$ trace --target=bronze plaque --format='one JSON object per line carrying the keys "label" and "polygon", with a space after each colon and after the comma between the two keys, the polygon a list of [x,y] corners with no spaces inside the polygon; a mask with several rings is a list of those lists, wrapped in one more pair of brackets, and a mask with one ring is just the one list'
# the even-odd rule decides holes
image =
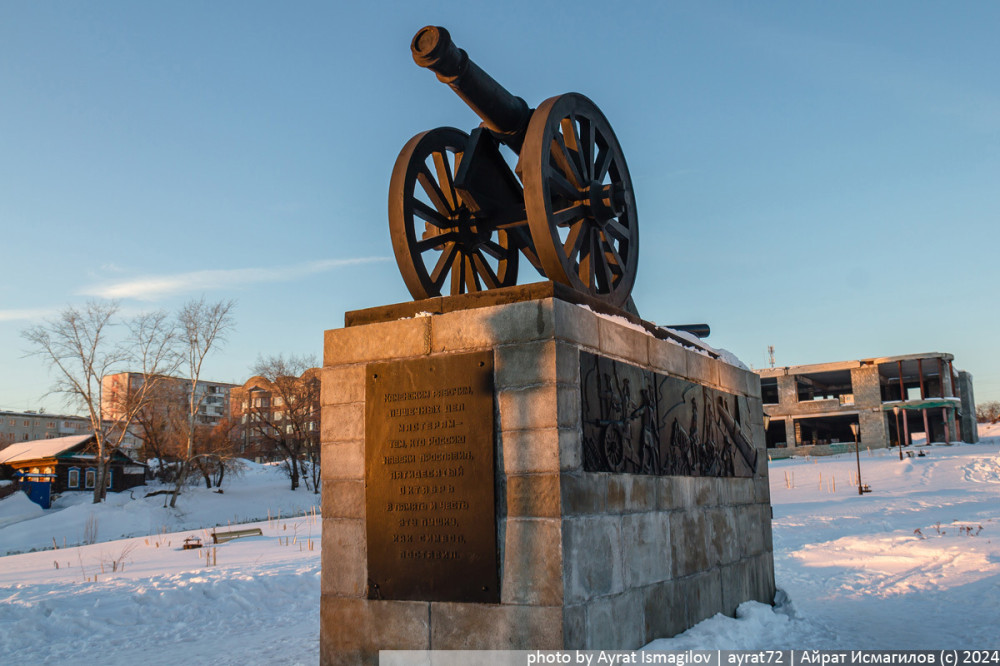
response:
{"label": "bronze plaque", "polygon": [[380,599],[499,603],[499,590],[494,481],[494,404],[492,351],[367,365],[366,387],[366,478],[368,598]]}

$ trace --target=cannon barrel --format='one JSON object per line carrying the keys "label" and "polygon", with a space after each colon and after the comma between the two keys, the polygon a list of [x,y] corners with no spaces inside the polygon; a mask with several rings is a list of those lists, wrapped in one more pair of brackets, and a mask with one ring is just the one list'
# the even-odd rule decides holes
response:
{"label": "cannon barrel", "polygon": [[483,121],[483,125],[514,150],[519,152],[531,111],[526,102],[508,91],[472,61],[464,50],[459,48],[452,42],[449,32],[444,27],[426,26],[417,32],[411,43],[411,53],[416,64],[434,71],[438,79],[449,86]]}

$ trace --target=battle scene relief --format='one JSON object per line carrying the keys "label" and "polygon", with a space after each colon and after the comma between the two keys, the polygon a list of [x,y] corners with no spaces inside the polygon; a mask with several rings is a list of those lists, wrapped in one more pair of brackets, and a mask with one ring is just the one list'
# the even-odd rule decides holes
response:
{"label": "battle scene relief", "polygon": [[753,445],[749,419],[749,405],[745,396],[735,395],[678,378],[659,374],[636,366],[580,351],[584,470],[588,472],[613,472],[637,474],[718,477],[749,477],[755,473],[758,453]]}

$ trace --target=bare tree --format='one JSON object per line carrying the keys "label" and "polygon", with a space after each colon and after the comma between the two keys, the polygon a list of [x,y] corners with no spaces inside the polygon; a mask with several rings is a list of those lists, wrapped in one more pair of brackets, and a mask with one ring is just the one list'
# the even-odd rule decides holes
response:
{"label": "bare tree", "polygon": [[[62,394],[69,404],[83,410],[88,416],[95,436],[97,475],[93,501],[99,504],[105,497],[107,472],[112,456],[121,448],[136,414],[146,403],[162,375],[173,371],[176,366],[175,344],[176,330],[166,312],[156,312],[138,315],[124,322],[126,335],[115,335],[120,307],[117,302],[90,301],[84,308],[67,307],[53,320],[24,330],[21,335],[31,346],[30,353],[46,360],[56,376],[52,392]],[[135,386],[125,387],[133,396],[126,402],[105,401],[104,391],[114,389],[105,379],[125,369],[139,372],[140,379]]]}
{"label": "bare tree", "polygon": [[183,459],[170,502],[170,507],[175,507],[177,498],[189,472],[197,461],[196,439],[198,414],[206,395],[198,390],[202,366],[211,351],[219,348],[225,341],[225,337],[235,324],[232,314],[236,302],[230,300],[209,304],[202,299],[187,303],[181,310],[178,317],[183,355],[182,367],[185,371],[188,384],[188,416],[186,445]]}
{"label": "bare tree", "polygon": [[143,452],[146,459],[154,458],[157,462],[157,477],[162,481],[171,481],[177,469],[169,463],[176,463],[182,459],[186,444],[187,416],[186,398],[181,386],[175,381],[168,380],[158,383],[146,402],[136,413],[133,430],[143,441]]}
{"label": "bare tree", "polygon": [[276,450],[285,461],[293,490],[299,487],[301,478],[305,478],[307,488],[317,493],[320,470],[319,413],[320,384],[319,373],[312,358],[279,355],[258,359],[251,371],[256,375],[244,385],[241,404],[248,436]]}
{"label": "bare tree", "polygon": [[982,403],[976,405],[976,418],[978,423],[996,423],[1000,418],[1000,401],[991,401]]}

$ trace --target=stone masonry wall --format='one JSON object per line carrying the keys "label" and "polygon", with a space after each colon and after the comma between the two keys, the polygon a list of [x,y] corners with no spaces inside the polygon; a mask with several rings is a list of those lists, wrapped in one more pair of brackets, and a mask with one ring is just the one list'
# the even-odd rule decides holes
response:
{"label": "stone masonry wall", "polygon": [[[635,648],[654,638],[672,635],[717,612],[733,613],[740,602],[750,599],[771,602],[774,591],[769,495],[759,383],[757,376],[558,299],[550,298],[326,331],[322,395],[323,489],[323,557],[321,615],[321,663],[375,663],[378,649],[502,649]],[[497,520],[501,589],[501,604],[366,600],[367,566],[365,507],[365,363],[492,349],[495,363]],[[749,397],[752,438],[759,451],[758,473],[752,478],[659,477],[583,472],[580,417],[579,354],[581,349]]]}

